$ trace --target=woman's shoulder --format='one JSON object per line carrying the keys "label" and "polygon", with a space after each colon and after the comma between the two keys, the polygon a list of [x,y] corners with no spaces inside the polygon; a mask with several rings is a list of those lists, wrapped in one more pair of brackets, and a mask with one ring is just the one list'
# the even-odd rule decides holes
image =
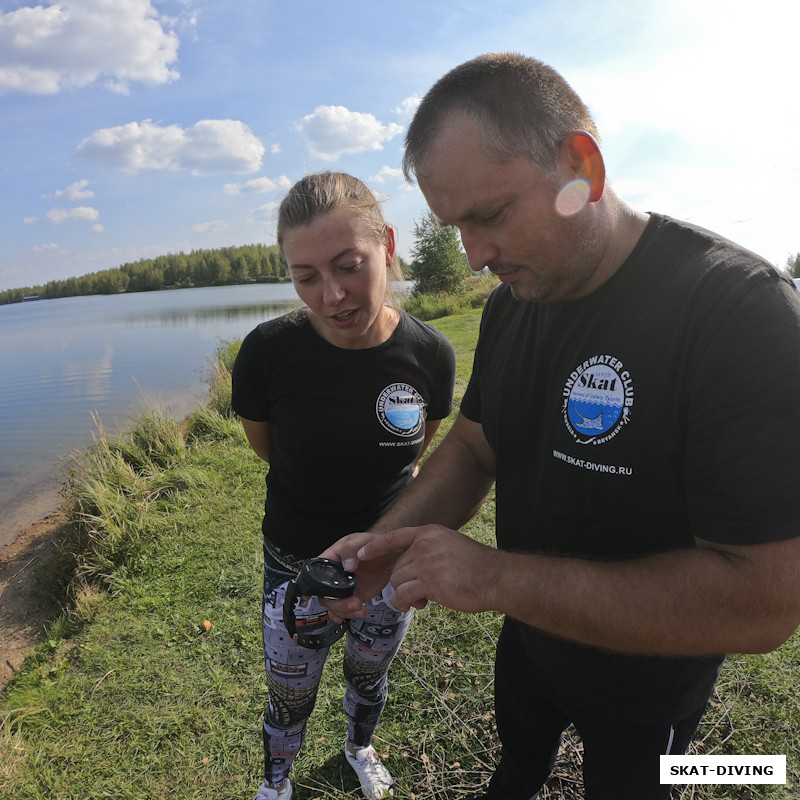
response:
{"label": "woman's shoulder", "polygon": [[278,317],[261,323],[247,335],[246,339],[254,340],[262,344],[285,340],[297,336],[303,335],[308,326],[308,310],[305,306]]}
{"label": "woman's shoulder", "polygon": [[399,328],[399,332],[421,339],[433,342],[448,342],[447,337],[433,325],[412,315],[407,312],[403,311],[401,317]]}
{"label": "woman's shoulder", "polygon": [[408,350],[414,350],[420,356],[426,353],[438,364],[455,360],[454,349],[449,339],[433,325],[403,311],[398,332],[398,344]]}

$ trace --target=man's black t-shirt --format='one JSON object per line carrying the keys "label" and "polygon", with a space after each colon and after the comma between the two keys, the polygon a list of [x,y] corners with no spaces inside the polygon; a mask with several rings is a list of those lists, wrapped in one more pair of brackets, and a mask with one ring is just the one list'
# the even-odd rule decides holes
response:
{"label": "man's black t-shirt", "polygon": [[[800,494],[795,488],[800,456],[800,295],[768,263],[716,235],[654,214],[638,244],[619,271],[594,293],[577,301],[542,305],[516,301],[506,285],[496,290],[486,307],[472,377],[460,411],[479,423],[496,455],[497,543],[502,549],[601,559],[629,558],[693,545],[695,537],[721,543],[747,544],[798,536]],[[557,690],[599,711],[633,719],[678,718],[695,710],[713,681],[722,658],[686,659],[639,657],[614,654],[561,641],[527,627],[530,655]]]}
{"label": "man's black t-shirt", "polygon": [[450,342],[436,329],[404,312],[393,335],[380,346],[364,349],[342,349],[331,344],[314,332],[304,309],[260,325],[245,338],[234,365],[232,405],[236,413],[248,420],[270,423],[269,467],[263,531],[268,541],[284,553],[299,558],[315,556],[345,534],[369,528],[409,482],[424,439],[426,419],[444,419],[451,411],[456,359]]}

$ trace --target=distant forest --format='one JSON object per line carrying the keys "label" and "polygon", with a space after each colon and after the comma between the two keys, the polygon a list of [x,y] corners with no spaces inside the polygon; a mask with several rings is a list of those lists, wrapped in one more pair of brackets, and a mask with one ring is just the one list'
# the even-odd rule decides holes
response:
{"label": "distant forest", "polygon": [[[289,280],[288,271],[276,245],[253,244],[210,250],[197,250],[187,254],[182,253],[160,256],[154,259],[146,259],[78,277],[51,281],[44,285],[8,290],[0,292],[0,305],[21,302],[28,298],[50,299],[75,296],[151,291],[166,289],[200,287],[257,282],[277,282]],[[400,257],[399,262],[404,276],[409,276],[409,265]]]}
{"label": "distant forest", "polygon": [[51,281],[44,285],[21,288],[0,292],[0,304],[20,302],[31,296],[48,299],[84,295],[109,294],[254,282],[288,280],[287,270],[276,245],[254,245],[203,250],[160,256],[154,259],[146,259],[78,277]]}

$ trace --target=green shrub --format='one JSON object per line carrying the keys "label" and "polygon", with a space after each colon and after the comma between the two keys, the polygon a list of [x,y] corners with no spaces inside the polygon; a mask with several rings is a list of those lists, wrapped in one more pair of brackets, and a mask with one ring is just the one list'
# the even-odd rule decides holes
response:
{"label": "green shrub", "polygon": [[481,274],[470,278],[465,282],[463,290],[456,293],[414,294],[407,299],[404,304],[405,310],[422,320],[431,320],[468,313],[471,310],[482,307],[491,292],[497,286],[498,282],[494,276]]}

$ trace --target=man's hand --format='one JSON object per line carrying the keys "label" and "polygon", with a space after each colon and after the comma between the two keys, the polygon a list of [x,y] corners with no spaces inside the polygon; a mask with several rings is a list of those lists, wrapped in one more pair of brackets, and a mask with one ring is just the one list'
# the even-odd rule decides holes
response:
{"label": "man's hand", "polygon": [[384,558],[376,558],[368,563],[362,564],[357,555],[362,548],[377,538],[382,538],[382,534],[370,533],[354,533],[342,538],[322,553],[321,557],[327,558],[340,562],[347,571],[355,573],[357,577],[356,591],[353,596],[339,600],[327,599],[322,602],[329,610],[334,620],[338,622],[345,618],[360,618],[366,614],[364,603],[381,593],[385,586],[389,583],[395,557],[392,553]]}
{"label": "man's hand", "polygon": [[401,611],[410,607],[423,608],[430,600],[458,611],[472,613],[491,610],[497,564],[503,555],[493,548],[485,546],[456,531],[435,524],[419,527],[403,528],[383,534],[363,543],[356,554],[360,570],[375,562],[385,564],[388,559],[395,562],[389,581],[394,589],[393,605]]}

